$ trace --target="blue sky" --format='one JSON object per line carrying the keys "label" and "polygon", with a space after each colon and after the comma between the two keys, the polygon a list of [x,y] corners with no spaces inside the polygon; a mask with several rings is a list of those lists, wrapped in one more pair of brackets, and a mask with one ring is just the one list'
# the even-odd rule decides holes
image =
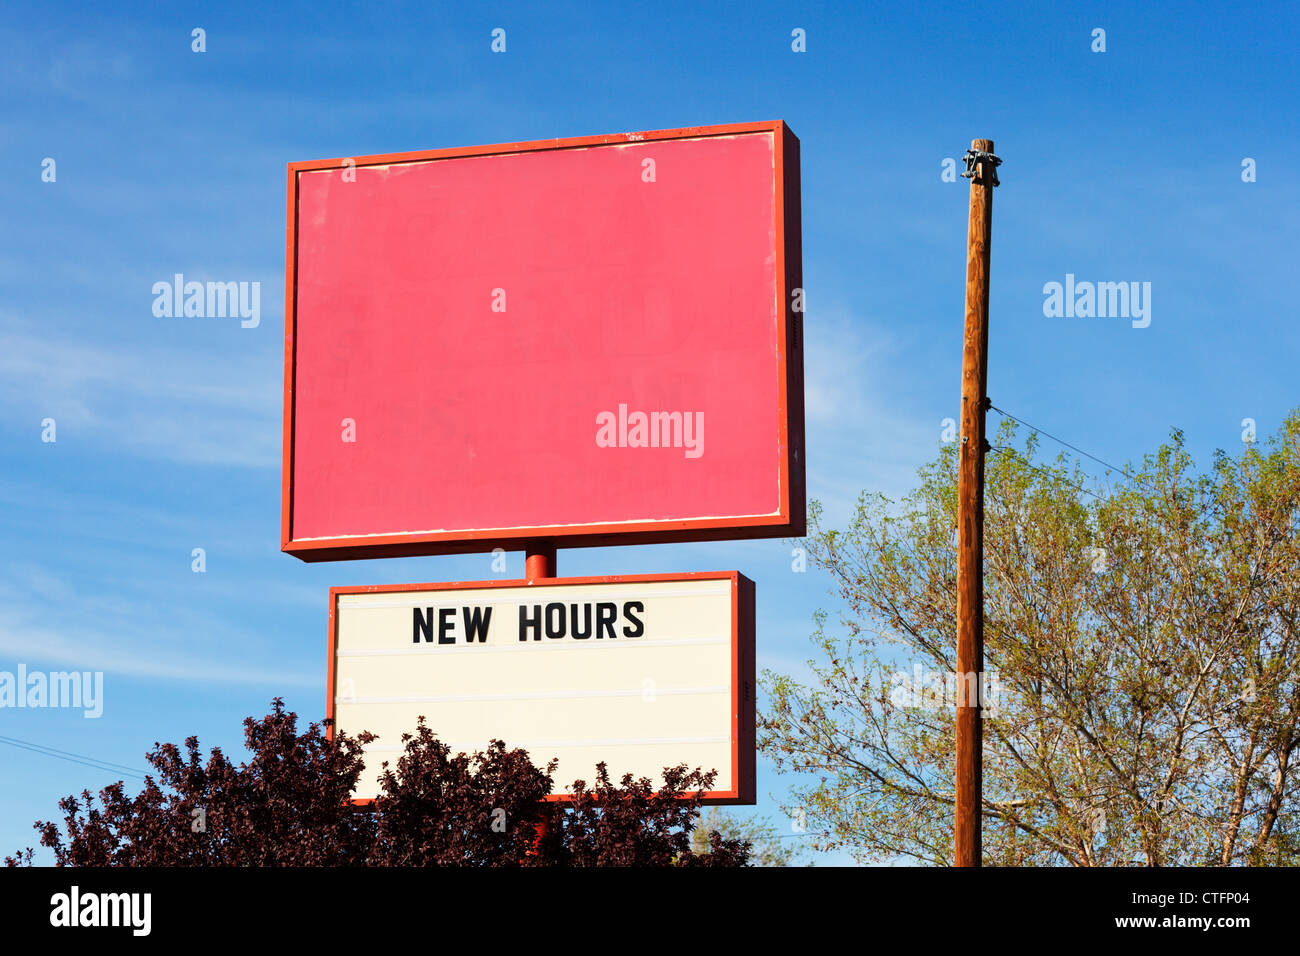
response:
{"label": "blue sky", "polygon": [[[292,160],[781,118],[802,144],[809,486],[838,521],[862,488],[900,495],[939,443],[942,419],[957,416],[967,187],[939,175],[977,137],[991,137],[1004,160],[994,213],[989,381],[995,403],[1113,462],[1138,457],[1180,426],[1198,460],[1239,443],[1244,417],[1268,434],[1297,401],[1300,330],[1293,313],[1300,188],[1291,172],[1298,154],[1294,5],[1106,4],[745,4],[450,4],[21,5],[7,12],[0,34],[0,207],[0,668],[104,670],[106,707],[97,721],[70,710],[0,710],[0,733],[138,768],[153,742],[198,737],[237,752],[244,715],[262,715],[275,694],[304,716],[323,715],[327,588],[331,585],[491,578],[488,555],[306,565],[278,552],[285,164]],[[789,543],[765,541],[560,552],[560,574],[739,569],[758,583],[760,665],[804,674],[813,611],[835,607],[823,575],[792,573]],[[104,772],[0,746],[0,852],[34,843],[31,821],[56,816],[59,796],[109,782]],[[154,318],[151,285],[173,275],[262,283],[262,323],[253,330],[231,320]],[[1043,286],[1070,273],[1082,280],[1151,282],[1151,323],[1044,317]],[[761,812],[773,813],[787,782],[760,768]],[[507,53],[489,51],[494,27],[507,30]],[[191,52],[192,28],[206,29],[207,52]],[[207,573],[191,573],[194,547],[206,549]],[[42,419],[57,420],[57,442],[41,441]],[[806,30],[807,52],[791,51],[792,29]],[[1244,158],[1256,161],[1257,182],[1241,181]],[[1106,30],[1106,52],[1091,51],[1093,29]],[[56,181],[41,181],[43,158],[56,160]],[[509,555],[509,576],[522,575],[522,555]]]}

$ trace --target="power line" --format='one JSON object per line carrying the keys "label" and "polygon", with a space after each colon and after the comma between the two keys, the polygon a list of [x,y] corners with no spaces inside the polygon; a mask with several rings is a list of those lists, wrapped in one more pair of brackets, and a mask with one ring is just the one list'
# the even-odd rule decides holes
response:
{"label": "power line", "polygon": [[1094,461],[1132,481],[1142,484],[1144,483],[1126,469],[1114,465],[1086,451],[1071,443],[1057,437],[1046,431],[1023,420],[996,406],[989,402],[989,408],[1006,418],[1011,420],[1064,446]]}
{"label": "power line", "polygon": [[75,753],[61,750],[53,747],[16,738],[0,735],[0,741],[22,743],[58,754],[89,760],[103,765],[110,768],[118,769],[133,773],[145,774],[145,772],[133,767]]}
{"label": "power line", "polygon": [[822,837],[833,837],[832,833],[828,831],[809,831],[807,832],[798,832],[787,834],[773,834],[771,838],[776,839],[799,838]]}
{"label": "power line", "polygon": [[1093,497],[1099,501],[1104,500],[1100,496],[1081,485],[1076,484],[1036,465],[1015,449],[1005,446],[989,446],[992,451],[1011,455],[1017,458],[1025,465],[1039,474],[1059,482],[1075,490]]}
{"label": "power line", "polygon": [[112,773],[126,773],[143,779],[148,775],[144,771],[92,757],[65,751],[17,738],[0,735],[0,742],[32,752]]}

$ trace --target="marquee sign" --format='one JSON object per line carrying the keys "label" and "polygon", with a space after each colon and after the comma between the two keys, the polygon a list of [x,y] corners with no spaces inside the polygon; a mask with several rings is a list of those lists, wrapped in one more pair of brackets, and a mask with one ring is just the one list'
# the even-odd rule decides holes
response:
{"label": "marquee sign", "polygon": [[396,763],[402,749],[401,733],[414,731],[419,715],[454,752],[484,749],[493,737],[529,751],[535,765],[557,758],[556,797],[577,778],[592,782],[597,762],[605,760],[615,781],[627,771],[659,782],[663,768],[682,764],[718,772],[708,803],[755,802],[754,593],[752,581],[734,572],[331,588],[327,711],[338,729],[351,735],[367,729],[379,737],[366,748],[366,770],[354,797],[363,802],[376,796],[381,762]]}
{"label": "marquee sign", "polygon": [[522,548],[532,540],[565,547],[803,534],[805,530],[798,141],[780,121],[292,163],[288,170],[282,549],[307,561]]}

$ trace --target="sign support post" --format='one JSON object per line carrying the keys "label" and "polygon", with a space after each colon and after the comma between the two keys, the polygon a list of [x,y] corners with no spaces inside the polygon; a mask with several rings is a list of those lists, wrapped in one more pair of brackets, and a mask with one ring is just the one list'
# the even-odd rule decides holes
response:
{"label": "sign support post", "polygon": [[981,866],[982,752],[981,698],[983,694],[983,554],[985,426],[987,403],[987,361],[990,249],[993,188],[998,184],[993,140],[975,139],[965,157],[967,169],[963,176],[971,179],[969,210],[962,380],[958,488],[957,606],[954,864],[960,867]]}
{"label": "sign support post", "polygon": [[[556,549],[554,545],[544,541],[533,541],[527,545],[525,560],[525,578],[530,581],[555,577],[556,571]],[[544,804],[539,810],[539,814],[533,825],[535,837],[530,855],[537,855],[542,840],[546,837],[549,831],[549,809]]]}
{"label": "sign support post", "polygon": [[541,541],[532,541],[527,545],[525,563],[525,579],[532,580],[556,577],[556,548],[553,543]]}

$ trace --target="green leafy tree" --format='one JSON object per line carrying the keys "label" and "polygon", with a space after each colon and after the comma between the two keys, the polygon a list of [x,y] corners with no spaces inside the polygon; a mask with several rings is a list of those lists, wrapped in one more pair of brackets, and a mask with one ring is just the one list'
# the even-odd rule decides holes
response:
{"label": "green leafy tree", "polygon": [[[1300,412],[1294,412],[1265,449],[1249,443],[1237,457],[1219,453],[1209,474],[1196,474],[1180,433],[1113,484],[1091,479],[1063,457],[1043,464],[1033,439],[992,453],[987,464],[985,555],[985,668],[991,693],[984,714],[983,860],[991,865],[1220,865],[1296,863],[1300,820],[1295,754],[1300,738]],[[789,805],[806,815],[810,831],[828,831],[822,847],[844,847],[866,861],[906,859],[943,866],[951,860],[955,689],[944,679],[955,670],[956,450],[948,445],[919,474],[919,486],[899,503],[864,494],[846,530],[824,528],[819,507],[813,507],[809,556],[835,583],[842,627],[833,633],[825,613],[818,614],[811,681],[765,671],[768,702],[760,719],[760,748],[782,771],[799,774]],[[1007,422],[997,444],[1015,445],[1015,431]]]}
{"label": "green leafy tree", "polygon": [[703,814],[698,826],[691,833],[691,848],[698,853],[708,853],[710,834],[717,833],[724,839],[750,845],[749,864],[762,867],[783,867],[800,864],[805,854],[801,843],[805,835],[795,832],[783,833],[766,817],[742,818],[710,806]]}

